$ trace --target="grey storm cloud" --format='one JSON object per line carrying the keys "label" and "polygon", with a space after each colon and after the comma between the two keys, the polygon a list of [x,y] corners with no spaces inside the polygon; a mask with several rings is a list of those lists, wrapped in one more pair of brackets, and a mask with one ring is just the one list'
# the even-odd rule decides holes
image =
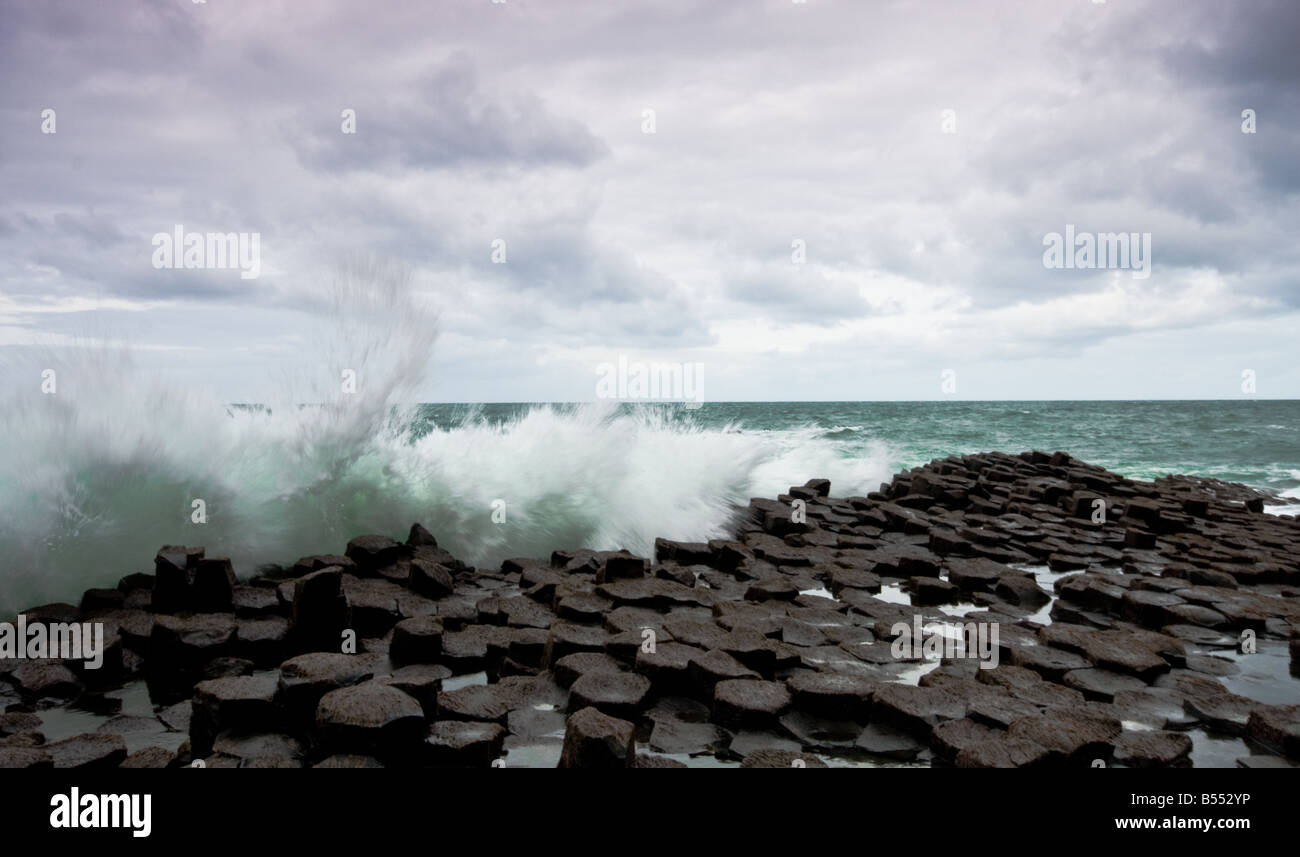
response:
{"label": "grey storm cloud", "polygon": [[[1160,333],[1204,338],[1211,324],[1264,325],[1262,335],[1238,334],[1237,351],[1294,327],[1300,255],[1291,227],[1300,217],[1300,63],[1300,6],[1288,0],[1137,0],[1094,4],[762,2],[491,3],[396,0],[372,8],[335,0],[312,3],[0,0],[0,348],[38,332],[72,336],[99,317],[130,320],[143,345],[185,341],[174,334],[189,312],[204,329],[202,367],[241,366],[300,341],[302,317],[329,316],[328,282],[338,256],[365,253],[409,266],[420,297],[436,305],[458,395],[537,399],[588,386],[592,354],[622,348],[670,360],[704,360],[751,395],[760,376],[779,391],[851,396],[839,366],[918,361],[1044,359],[1114,343],[1159,362],[1172,353]],[[1045,269],[1042,238],[1070,224],[1083,231],[1152,233],[1154,273],[1140,283],[1111,271]],[[190,230],[261,234],[262,274],[254,281],[229,270],[154,270],[150,238],[179,224]],[[56,109],[58,133],[42,134],[41,112]],[[1241,133],[1244,109],[1257,112],[1257,133]],[[806,263],[791,262],[792,240],[806,242]],[[355,110],[356,134],[343,133],[341,111]],[[943,133],[941,112],[955,110],[956,134]],[[656,133],[642,133],[644,109],[656,113]],[[505,241],[507,262],[493,262],[496,240]]]}
{"label": "grey storm cloud", "polygon": [[469,56],[459,53],[431,72],[401,101],[360,102],[347,108],[365,132],[341,134],[342,118],[312,135],[296,135],[291,141],[305,162],[316,170],[337,171],[391,168],[442,168],[470,165],[510,165],[524,168],[545,165],[587,166],[607,153],[607,147],[580,122],[551,115],[541,98],[532,93],[518,93],[495,100],[480,90],[478,76]]}

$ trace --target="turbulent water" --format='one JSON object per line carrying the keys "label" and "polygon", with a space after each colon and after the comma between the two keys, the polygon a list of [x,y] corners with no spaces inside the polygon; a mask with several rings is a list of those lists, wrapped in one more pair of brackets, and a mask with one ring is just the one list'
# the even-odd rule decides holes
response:
{"label": "turbulent water", "polygon": [[[898,471],[955,452],[1059,450],[1142,479],[1175,472],[1217,477],[1275,490],[1300,504],[1300,402],[706,403],[696,410],[677,405],[397,405],[423,377],[435,327],[392,288],[380,296],[345,285],[341,291],[353,329],[323,340],[340,364],[366,367],[358,394],[333,393],[289,380],[265,407],[235,406],[140,375],[122,355],[86,349],[42,358],[25,372],[55,360],[60,384],[55,395],[20,394],[0,411],[0,615],[43,601],[76,599],[89,586],[111,586],[122,574],[148,569],[160,544],[204,544],[211,555],[229,555],[242,575],[307,554],[341,551],[349,538],[371,531],[402,537],[413,521],[423,522],[452,552],[477,565],[495,564],[507,556],[545,556],[558,547],[626,548],[648,554],[656,536],[698,541],[724,533],[735,508],[755,496],[773,496],[812,477],[829,477],[836,495],[867,493]],[[204,501],[207,522],[193,522],[194,500]]]}
{"label": "turbulent water", "polygon": [[[645,554],[656,536],[695,540],[723,534],[733,507],[754,496],[772,496],[815,475],[831,478],[835,495],[871,492],[894,472],[939,456],[988,450],[1059,449],[1139,479],[1176,471],[1240,481],[1300,498],[1300,402],[846,403],[709,403],[694,411],[673,405],[430,405],[362,417],[341,406],[271,409],[226,406],[157,388],[108,415],[54,402],[36,419],[7,411],[0,497],[0,553],[4,558],[3,601],[9,609],[38,600],[75,597],[85,587],[111,584],[123,573],[147,569],[154,550],[163,543],[205,544],[211,553],[231,555],[242,573],[309,553],[341,550],[347,539],[367,531],[401,535],[413,520],[425,523],[449,549],[475,563],[494,563],[513,555],[546,555],[557,547],[629,548]],[[207,523],[192,523],[192,501],[206,503]]]}

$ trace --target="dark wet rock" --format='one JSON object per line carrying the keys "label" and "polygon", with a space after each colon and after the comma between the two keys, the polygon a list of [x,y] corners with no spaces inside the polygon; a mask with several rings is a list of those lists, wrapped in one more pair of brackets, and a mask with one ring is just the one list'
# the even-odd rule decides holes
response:
{"label": "dark wet rock", "polygon": [[1214,609],[1200,605],[1183,603],[1170,607],[1168,612],[1177,617],[1179,621],[1204,628],[1228,628],[1230,624],[1226,616]]}
{"label": "dark wet rock", "polygon": [[761,602],[770,600],[793,601],[799,594],[799,586],[790,578],[783,576],[769,576],[752,581],[744,591],[744,599],[753,602]]}
{"label": "dark wet rock", "polygon": [[762,750],[787,750],[798,754],[804,750],[799,742],[791,739],[783,734],[779,735],[771,731],[742,730],[735,733],[728,746],[724,755],[728,758],[741,759],[755,752]]}
{"label": "dark wet rock", "polygon": [[880,576],[872,572],[859,568],[851,568],[833,567],[828,573],[826,583],[829,591],[836,595],[845,589],[859,589],[869,593],[879,593],[881,586]]}
{"label": "dark wet rock", "polygon": [[192,588],[190,593],[192,609],[201,612],[224,613],[233,611],[233,595],[237,580],[231,561],[227,558],[206,557],[199,560],[194,569]]}
{"label": "dark wet rock", "polygon": [[778,665],[779,652],[777,645],[760,632],[741,628],[731,632],[722,642],[719,648],[750,669],[767,679],[773,678]]}
{"label": "dark wet rock", "polygon": [[408,591],[402,591],[396,597],[398,610],[402,619],[406,619],[429,615],[437,615],[439,606],[437,601]]}
{"label": "dark wet rock", "polygon": [[1129,767],[1190,767],[1190,756],[1193,746],[1191,738],[1184,733],[1168,731],[1125,731],[1116,743],[1113,758],[1116,763]]}
{"label": "dark wet rock", "polygon": [[413,748],[418,748],[425,731],[424,713],[418,702],[398,689],[378,682],[367,682],[331,691],[322,697],[316,711],[317,732],[325,746],[336,752],[349,752],[372,755],[382,760],[408,759]]}
{"label": "dark wet rock", "polygon": [[655,718],[648,745],[654,750],[660,753],[694,755],[716,752],[726,747],[731,739],[730,733],[715,724],[706,722],[693,722],[667,716]]}
{"label": "dark wet rock", "polygon": [[677,643],[662,643],[655,646],[653,651],[638,650],[635,663],[635,670],[649,679],[655,692],[661,695],[680,694],[690,693],[695,682],[692,672],[692,661],[704,654],[704,650],[698,648]]}
{"label": "dark wet rock", "polygon": [[1049,602],[1050,596],[1040,588],[1032,577],[1013,572],[998,579],[994,589],[995,593],[1006,602],[1031,610],[1038,609]]}
{"label": "dark wet rock", "polygon": [[933,727],[946,720],[959,719],[966,716],[966,702],[952,691],[939,687],[918,687],[907,685],[883,683],[877,687],[872,698],[872,721],[887,724],[920,738],[927,738]]}
{"label": "dark wet rock", "polygon": [[417,593],[432,599],[443,598],[453,593],[455,586],[451,570],[445,566],[431,560],[416,557],[411,560],[409,582],[411,589]]}
{"label": "dark wet rock", "polygon": [[374,660],[369,656],[322,652],[301,655],[284,662],[280,667],[276,696],[278,702],[296,721],[313,720],[320,699],[328,692],[367,681],[374,676]]}
{"label": "dark wet rock", "polygon": [[154,581],[151,599],[152,608],[157,612],[166,613],[187,609],[191,606],[194,575],[198,562],[204,555],[204,549],[179,546],[165,546],[156,553]]}
{"label": "dark wet rock", "polygon": [[487,767],[500,757],[507,732],[500,724],[485,722],[455,721],[438,721],[430,725],[424,741],[424,756],[427,764],[438,766],[477,767]]}
{"label": "dark wet rock", "polygon": [[395,625],[389,654],[395,664],[432,663],[437,661],[442,654],[444,627],[441,619],[431,614],[403,620]]}
{"label": "dark wet rock", "polygon": [[634,759],[631,767],[636,768],[688,768],[686,764],[677,760],[664,756],[660,756],[651,754],[639,753]]}
{"label": "dark wet rock", "polygon": [[432,719],[436,714],[436,706],[437,698],[442,688],[442,682],[452,676],[451,670],[440,664],[415,664],[395,669],[391,675],[378,679],[381,683],[389,685],[408,694],[420,704],[428,719]]}
{"label": "dark wet rock", "polygon": [[488,662],[490,643],[489,638],[474,625],[466,630],[443,633],[441,640],[441,651],[439,659],[457,673],[465,673],[484,669]]}
{"label": "dark wet rock", "polygon": [[556,681],[562,687],[568,687],[584,674],[601,672],[612,673],[622,672],[624,668],[620,662],[606,653],[598,652],[580,652],[560,658],[551,668]]}
{"label": "dark wet rock", "polygon": [[518,665],[540,669],[549,635],[546,629],[527,628],[512,629],[506,659]]}
{"label": "dark wet rock", "polygon": [[193,710],[192,701],[186,700],[158,710],[158,718],[169,731],[186,733],[190,731],[191,716]]}
{"label": "dark wet rock", "polygon": [[1300,760],[1300,705],[1279,705],[1275,706],[1258,706],[1248,715],[1247,732],[1250,737],[1269,748],[1292,759]]}
{"label": "dark wet rock", "polygon": [[800,751],[773,749],[759,749],[745,756],[740,768],[825,768],[829,767],[823,760],[814,755]]}
{"label": "dark wet rock", "polygon": [[802,748],[830,752],[846,750],[853,747],[862,730],[861,722],[828,718],[796,710],[790,710],[779,718],[780,725],[784,730],[798,741]]}
{"label": "dark wet rock", "polygon": [[351,626],[361,637],[380,637],[404,617],[399,607],[399,601],[409,594],[402,586],[388,579],[363,579],[344,574],[342,581],[342,588],[349,605]]}
{"label": "dark wet rock", "polygon": [[657,646],[673,642],[673,636],[662,629],[652,629],[633,630],[613,634],[606,640],[605,652],[619,661],[630,665],[634,664],[643,650],[648,652]]}
{"label": "dark wet rock", "polygon": [[82,692],[82,684],[73,672],[61,663],[50,661],[31,661],[22,663],[11,673],[11,677],[23,697],[32,700],[50,698],[68,700],[76,698]]}
{"label": "dark wet rock", "polygon": [[401,545],[392,539],[381,535],[364,535],[350,540],[344,554],[355,563],[358,575],[375,575],[381,568],[395,564],[401,557]]}
{"label": "dark wet rock", "polygon": [[246,586],[235,586],[232,593],[231,604],[236,616],[242,618],[266,618],[280,613],[282,609],[276,592],[273,588],[262,586],[244,585]]}
{"label": "dark wet rock", "polygon": [[961,600],[961,590],[953,584],[936,577],[914,577],[909,580],[909,588],[912,593],[912,604],[919,606],[947,604]]}
{"label": "dark wet rock", "polygon": [[1068,671],[1090,668],[1091,664],[1081,656],[1052,646],[1032,645],[1030,646],[1017,646],[1011,649],[1011,656],[1010,660],[1013,665],[1027,668],[1039,673],[1045,678],[1060,682]]}
{"label": "dark wet rock", "polygon": [[422,525],[417,522],[412,524],[406,541],[406,545],[413,547],[427,546],[436,548],[438,545],[435,537]]}
{"label": "dark wet rock", "polygon": [[1285,769],[1293,769],[1299,766],[1281,757],[1265,755],[1253,755],[1236,759],[1235,766],[1240,768]]}
{"label": "dark wet rock", "polygon": [[1123,731],[1119,719],[1060,711],[1049,714],[1023,718],[1012,723],[1007,731],[1008,737],[1024,739],[1045,748],[1053,761],[1087,766],[1097,759],[1110,759],[1115,743]]}
{"label": "dark wet rock", "polygon": [[1185,662],[1185,668],[1191,671],[1217,677],[1237,674],[1240,670],[1235,662],[1226,658],[1215,656],[1195,654],[1187,654]]}
{"label": "dark wet rock", "polygon": [[116,588],[124,593],[130,593],[136,591],[152,591],[156,577],[152,574],[144,573],[131,573],[120,578]]}
{"label": "dark wet rock", "polygon": [[708,591],[687,587],[673,581],[648,578],[617,580],[600,584],[596,588],[596,593],[620,606],[625,605],[651,607],[666,609],[678,605],[695,605],[710,606],[714,600]]}
{"label": "dark wet rock", "polygon": [[718,682],[714,689],[712,715],[715,722],[733,729],[755,729],[774,728],[780,715],[788,709],[792,702],[791,695],[783,683],[750,679],[729,679]]}
{"label": "dark wet rock", "polygon": [[54,767],[54,759],[45,749],[37,747],[0,746],[0,769],[28,768],[33,769]]}
{"label": "dark wet rock", "polygon": [[249,733],[227,731],[218,735],[214,742],[213,750],[216,754],[235,757],[242,760],[242,767],[252,767],[251,762],[275,760],[301,762],[306,750],[301,742],[292,736],[271,732]]}
{"label": "dark wet rock", "polygon": [[548,629],[555,620],[555,613],[531,599],[520,596],[511,598],[497,599],[497,606],[503,623],[510,627]]}
{"label": "dark wet rock", "polygon": [[443,719],[494,722],[504,725],[511,710],[523,704],[523,697],[517,688],[501,684],[473,685],[455,690],[439,693],[437,700],[438,716]]}
{"label": "dark wet rock", "polygon": [[1259,704],[1249,699],[1230,692],[1217,681],[1211,678],[1186,673],[1172,677],[1173,688],[1183,695],[1185,708],[1188,713],[1200,719],[1215,730],[1235,735],[1244,734],[1247,730],[1248,720],[1251,713]]}
{"label": "dark wet rock", "polygon": [[26,747],[30,748],[43,746],[45,742],[45,738],[44,734],[38,731],[16,733],[8,737],[0,738],[0,747]]}
{"label": "dark wet rock", "polygon": [[568,718],[563,748],[558,768],[622,768],[631,766],[635,758],[635,725],[628,721],[608,716],[595,708],[582,708]]}
{"label": "dark wet rock", "polygon": [[343,568],[332,565],[306,575],[294,582],[291,618],[291,632],[293,644],[300,649],[310,651],[339,651],[341,644],[343,631],[349,629],[351,624],[349,604],[342,588]]}
{"label": "dark wet rock", "polygon": [[281,664],[289,653],[289,642],[290,626],[288,620],[280,617],[269,617],[253,619],[237,619],[233,648],[235,655],[250,662],[258,668],[269,668]]}
{"label": "dark wet rock", "polygon": [[[1029,698],[1022,698],[1013,691],[983,692],[970,696],[967,708],[967,717],[979,723],[1001,729],[1006,729],[1015,720],[1040,713],[1046,706],[1041,703],[1042,699],[1034,700],[1032,694],[1026,694]],[[1076,691],[1059,688],[1062,693],[1078,695]],[[1057,688],[1057,686],[1044,684],[1045,688]]]}
{"label": "dark wet rock", "polygon": [[122,639],[123,645],[139,653],[147,653],[155,621],[155,616],[143,609],[126,608],[103,614],[97,618],[105,623],[105,634],[109,632],[110,625],[115,627],[118,636]]}
{"label": "dark wet rock", "polygon": [[1063,682],[1066,686],[1080,691],[1087,699],[1111,703],[1116,693],[1123,691],[1145,690],[1146,686],[1144,682],[1132,676],[1101,669],[1092,668],[1070,671],[1064,675]]}
{"label": "dark wet rock", "polygon": [[621,551],[606,555],[597,574],[597,582],[602,583],[623,578],[639,578],[647,575],[650,565],[649,560],[641,557],[637,557],[626,551]]}
{"label": "dark wet rock", "polygon": [[549,666],[565,656],[579,652],[603,652],[610,635],[602,627],[564,622],[557,622],[551,626],[543,662],[543,666]]}
{"label": "dark wet rock", "polygon": [[1118,612],[1119,604],[1126,591],[1123,579],[1115,575],[1100,575],[1086,573],[1062,578],[1054,585],[1062,599],[1091,609],[1114,613]]}
{"label": "dark wet rock", "polygon": [[86,733],[43,745],[40,749],[53,760],[53,767],[65,769],[96,769],[117,767],[127,757],[127,746],[122,736],[103,733]]}
{"label": "dark wet rock", "polygon": [[613,717],[634,720],[645,705],[651,686],[650,680],[640,674],[625,672],[595,671],[581,674],[570,688],[570,708],[574,710],[593,707]]}
{"label": "dark wet rock", "polygon": [[603,627],[612,633],[621,633],[629,631],[641,631],[648,628],[655,631],[657,635],[665,631],[665,626],[668,616],[656,610],[639,607],[624,606],[613,609],[607,609],[602,615]]}
{"label": "dark wet rock", "polygon": [[689,660],[688,672],[692,684],[703,698],[713,699],[714,687],[721,681],[741,679],[760,679],[759,674],[745,666],[729,654],[720,650],[714,649],[700,654],[692,654]]}
{"label": "dark wet rock", "polygon": [[152,627],[145,667],[152,693],[162,698],[186,695],[192,684],[202,678],[204,665],[211,660],[232,655],[236,626],[233,614],[221,614],[211,613],[181,617],[169,616],[157,616]]}
{"label": "dark wet rock", "polygon": [[[556,602],[556,616],[565,620],[582,623],[600,622],[611,609],[612,605],[610,601],[592,593],[575,593],[564,596]],[[550,621],[545,624],[537,627],[549,627]]]}
{"label": "dark wet rock", "polygon": [[869,715],[872,695],[879,683],[867,677],[838,673],[804,673],[791,678],[787,683],[795,708],[812,714],[837,720],[847,720],[865,722]]}
{"label": "dark wet rock", "polygon": [[1170,664],[1161,653],[1182,652],[1182,645],[1173,639],[1161,640],[1122,630],[1093,632],[1082,640],[1082,654],[1099,667],[1136,676],[1144,682],[1148,682],[1169,669]]}
{"label": "dark wet rock", "polygon": [[815,624],[792,619],[782,622],[781,635],[781,641],[789,645],[812,647],[826,645],[828,641],[825,632]]}
{"label": "dark wet rock", "polygon": [[1010,768],[1037,767],[1048,763],[1052,757],[1050,751],[1029,739],[1013,736],[1004,732],[997,732],[986,740],[975,743],[961,750],[954,759],[955,766],[959,768]]}
{"label": "dark wet rock", "polygon": [[386,767],[372,756],[356,754],[335,754],[325,759],[313,766],[315,768],[375,769]]}
{"label": "dark wet rock", "polygon": [[1112,704],[1123,721],[1139,723],[1155,730],[1171,730],[1184,731],[1197,725],[1200,721],[1198,717],[1187,712],[1183,695],[1171,688],[1152,687],[1139,690],[1116,692]]}
{"label": "dark wet rock", "polygon": [[666,631],[670,632],[675,642],[707,650],[721,647],[728,637],[728,632],[710,619],[706,620],[675,617],[671,616],[663,623]]}
{"label": "dark wet rock", "polygon": [[865,727],[855,741],[855,748],[873,755],[900,761],[910,761],[916,758],[924,748],[921,744],[909,735],[882,724],[871,723]]}
{"label": "dark wet rock", "polygon": [[955,720],[949,720],[935,726],[930,735],[930,743],[938,756],[949,761],[954,761],[959,753],[989,741],[997,740],[1004,734],[1002,730],[987,726],[970,719],[964,718]]}
{"label": "dark wet rock", "polygon": [[242,658],[230,657],[223,657],[212,660],[203,666],[203,679],[214,679],[227,677],[252,675],[254,668],[253,662]]}
{"label": "dark wet rock", "polygon": [[655,557],[657,561],[671,560],[683,565],[710,564],[713,557],[713,552],[709,545],[704,543],[679,542],[661,538],[655,538]]}
{"label": "dark wet rock", "polygon": [[162,769],[173,767],[176,761],[176,755],[173,751],[154,746],[141,749],[129,754],[120,764],[119,768],[130,769]]}
{"label": "dark wet rock", "polygon": [[212,743],[218,733],[227,730],[258,731],[277,726],[282,719],[276,704],[277,681],[274,673],[255,676],[230,677],[201,682],[194,687],[193,708],[189,729],[191,747],[196,757],[206,757],[212,750]]}
{"label": "dark wet rock", "polygon": [[296,561],[289,576],[293,578],[298,578],[326,568],[337,567],[346,573],[356,573],[356,565],[353,560],[343,555],[331,554],[302,557]]}
{"label": "dark wet rock", "polygon": [[85,616],[105,611],[120,609],[124,606],[126,593],[117,589],[88,589],[83,595],[80,606],[80,610]]}
{"label": "dark wet rock", "polygon": [[731,540],[718,539],[707,543],[712,555],[712,564],[722,571],[728,573],[732,573],[744,563],[755,558],[754,552],[742,542]]}
{"label": "dark wet rock", "polygon": [[42,725],[41,718],[35,714],[23,712],[8,712],[0,715],[0,739],[27,732],[34,732],[40,729]]}
{"label": "dark wet rock", "polygon": [[1180,616],[1170,609],[1183,603],[1183,599],[1174,594],[1145,590],[1131,590],[1123,595],[1121,616],[1149,628],[1157,628],[1182,621]]}

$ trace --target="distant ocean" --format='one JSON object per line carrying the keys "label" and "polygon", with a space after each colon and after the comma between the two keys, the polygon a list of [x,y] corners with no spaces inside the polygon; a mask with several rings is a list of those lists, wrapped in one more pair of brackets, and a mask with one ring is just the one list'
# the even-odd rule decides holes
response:
{"label": "distant ocean", "polygon": [[[6,440],[0,464],[0,614],[54,598],[75,600],[89,586],[112,586],[122,574],[151,570],[152,555],[162,543],[205,545],[211,555],[230,555],[241,575],[312,553],[341,552],[349,538],[372,531],[402,537],[413,521],[424,523],[445,547],[472,564],[494,565],[509,556],[545,556],[558,547],[620,548],[649,554],[656,536],[698,541],[723,534],[734,508],[757,496],[772,497],[812,477],[829,477],[834,495],[866,494],[897,472],[942,456],[985,451],[1060,450],[1139,480],[1174,473],[1208,476],[1271,490],[1291,502],[1268,511],[1293,514],[1300,510],[1300,402],[1267,400],[1136,402],[705,403],[695,410],[679,404],[481,405],[265,408],[233,407],[177,394],[127,404],[108,396],[101,408],[79,409],[57,401],[0,416]],[[195,500],[203,500],[204,522],[195,522]]]}

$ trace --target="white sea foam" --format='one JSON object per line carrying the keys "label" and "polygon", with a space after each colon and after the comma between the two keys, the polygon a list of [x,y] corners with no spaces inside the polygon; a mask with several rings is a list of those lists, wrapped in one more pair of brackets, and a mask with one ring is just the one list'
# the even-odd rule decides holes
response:
{"label": "white sea foam", "polygon": [[[245,577],[263,562],[290,562],[304,554],[341,551],[349,538],[369,531],[401,537],[414,520],[425,524],[447,548],[473,564],[492,565],[509,556],[545,556],[558,547],[626,548],[649,555],[655,536],[698,541],[723,534],[735,508],[754,496],[772,497],[811,477],[829,477],[838,496],[873,491],[891,470],[883,445],[847,448],[804,428],[781,432],[704,428],[685,415],[654,407],[629,410],[607,402],[577,407],[538,406],[502,423],[472,411],[458,424],[416,435],[415,409],[400,406],[422,383],[434,337],[434,321],[411,300],[400,277],[381,270],[352,271],[337,291],[341,330],[320,339],[319,363],[356,368],[360,382],[351,396],[319,384],[284,382],[262,409],[235,408],[201,391],[179,388],[138,371],[126,353],[91,348],[24,357],[57,370],[56,394],[21,393],[0,411],[5,443],[0,451],[0,615],[46,600],[76,600],[87,586],[111,586],[122,574],[149,569],[153,553],[163,544],[205,545],[210,555],[228,555]],[[192,500],[205,501],[207,523],[191,522]],[[493,521],[493,502],[505,500],[505,522]]]}

